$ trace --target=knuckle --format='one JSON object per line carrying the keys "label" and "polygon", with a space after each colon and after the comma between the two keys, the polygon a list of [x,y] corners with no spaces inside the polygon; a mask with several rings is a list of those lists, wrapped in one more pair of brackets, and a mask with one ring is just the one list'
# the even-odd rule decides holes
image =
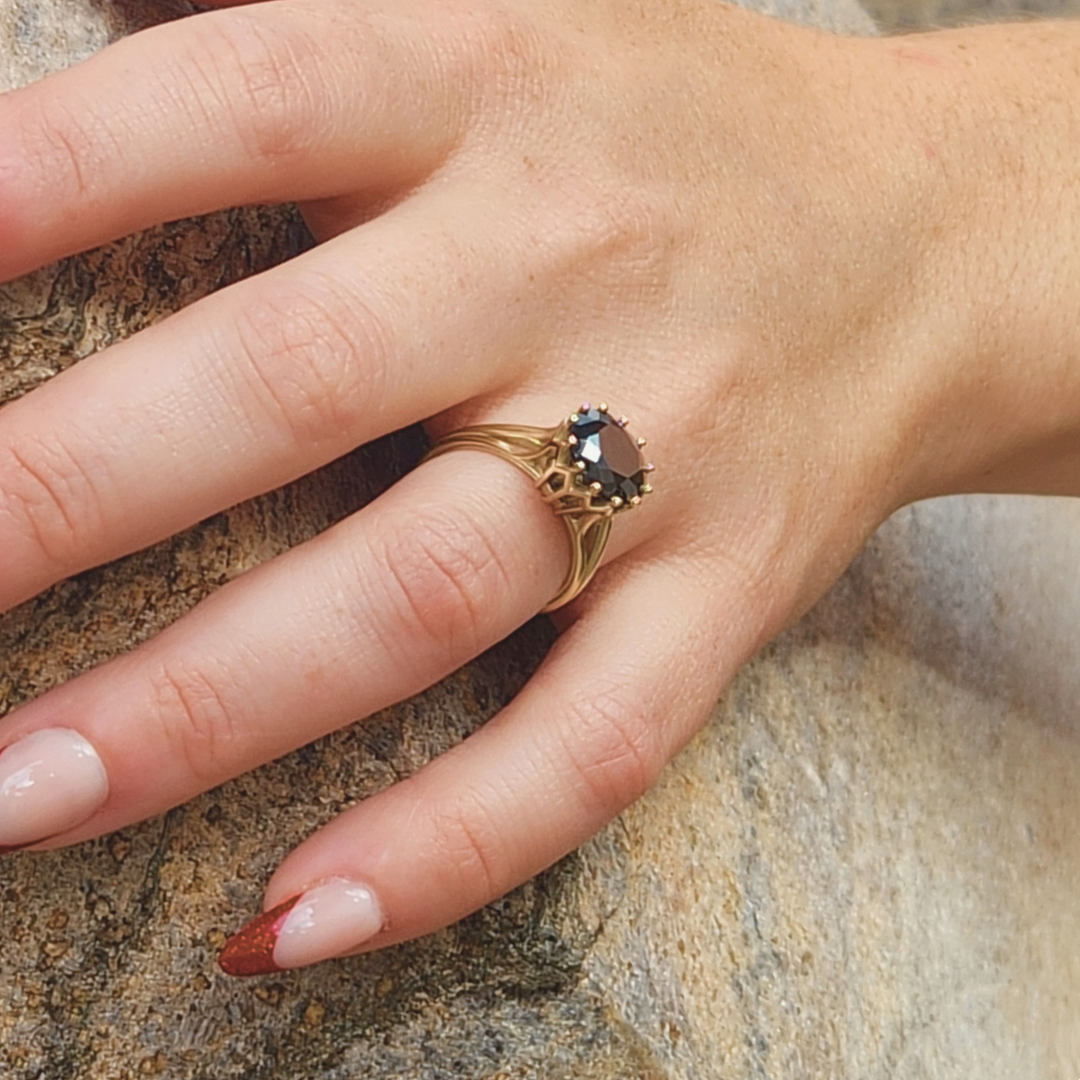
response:
{"label": "knuckle", "polygon": [[512,581],[497,549],[466,510],[457,506],[421,511],[398,535],[386,539],[375,563],[383,577],[386,599],[385,640],[404,650],[406,657],[416,657],[415,643],[418,635],[444,653],[452,668],[483,651],[495,632],[499,599],[512,589]]}
{"label": "knuckle", "polygon": [[552,35],[543,32],[535,18],[494,0],[440,0],[436,25],[441,27],[436,43],[443,77],[449,86],[465,89],[474,116],[483,113],[489,121],[503,113],[506,119],[539,100],[539,86],[552,62]]}
{"label": "knuckle", "polygon": [[[247,382],[245,400],[253,402],[262,417],[268,415],[298,446],[339,437],[357,429],[371,400],[383,400],[392,351],[387,320],[358,296],[343,297],[332,284],[296,287],[293,283],[287,293],[266,291],[245,308],[235,322],[235,339],[242,365],[239,373]],[[224,357],[230,373],[235,370],[234,357]]]}
{"label": "knuckle", "polygon": [[595,175],[556,205],[545,200],[545,221],[550,223],[543,273],[567,301],[605,315],[616,306],[624,318],[627,311],[655,326],[656,307],[672,302],[688,248],[694,244],[686,213],[669,196],[642,183]]}
{"label": "knuckle", "polygon": [[501,3],[464,3],[458,10],[459,39],[470,61],[493,74],[501,74],[516,68],[531,55],[539,39],[535,25],[529,18]]}
{"label": "knuckle", "polygon": [[655,193],[630,185],[595,196],[583,209],[576,223],[580,227],[581,264],[586,273],[607,289],[655,292],[667,282],[677,262],[679,228],[675,216],[661,198]]}
{"label": "knuckle", "polygon": [[612,685],[592,690],[587,697],[578,696],[566,704],[561,728],[560,751],[578,781],[579,794],[589,811],[606,819],[632,803],[652,786],[666,760],[661,730],[644,701],[632,697],[626,688]]}
{"label": "knuckle", "polygon": [[95,177],[115,167],[118,148],[106,125],[99,123],[87,102],[76,105],[53,93],[43,93],[35,97],[36,104],[25,123],[21,149],[32,166],[30,173],[48,185],[50,199],[58,203],[71,198],[82,199],[92,192]]}
{"label": "knuckle", "polygon": [[7,447],[0,462],[0,511],[16,530],[26,536],[47,562],[65,571],[84,563],[88,548],[88,538],[100,524],[101,515],[97,496],[88,471],[58,442],[50,446],[36,443]]}
{"label": "knuckle", "polygon": [[184,762],[195,779],[207,786],[212,786],[230,774],[228,763],[239,743],[235,709],[210,677],[174,659],[161,660],[148,675],[152,706],[168,748]]}
{"label": "knuckle", "polygon": [[431,810],[429,816],[432,847],[458,877],[458,888],[461,894],[484,901],[494,899],[504,894],[514,883],[510,878],[511,865],[498,823],[492,813],[482,791],[464,790],[456,793],[445,805],[441,804]]}
{"label": "knuckle", "polygon": [[314,34],[294,18],[270,17],[263,11],[256,14],[238,9],[221,13],[217,17],[197,21],[190,68],[201,73],[201,87],[209,112],[219,114],[222,103],[231,112],[240,144],[251,158],[277,163],[305,155],[320,132],[320,105],[326,96],[321,82],[319,53]]}

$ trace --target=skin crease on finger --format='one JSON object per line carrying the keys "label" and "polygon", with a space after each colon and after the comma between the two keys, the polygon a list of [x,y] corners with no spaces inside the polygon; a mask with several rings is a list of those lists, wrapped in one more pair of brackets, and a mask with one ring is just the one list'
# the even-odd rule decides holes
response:
{"label": "skin crease on finger", "polygon": [[[80,220],[85,244],[102,202],[113,232],[188,213],[255,197],[299,198],[322,247],[291,268],[309,281],[331,263],[369,318],[360,334],[341,308],[326,308],[342,352],[331,378],[305,348],[310,312],[282,311],[284,367],[260,388],[285,414],[300,399],[317,434],[328,388],[351,390],[388,340],[391,372],[415,357],[461,375],[436,414],[407,412],[413,383],[372,379],[402,422],[426,420],[433,435],[475,422],[551,423],[596,391],[616,394],[659,465],[656,498],[619,526],[605,571],[568,613],[564,639],[517,701],[473,738],[408,782],[349,811],[290,855],[268,887],[267,905],[305,898],[249,934],[236,974],[287,966],[431,932],[544,868],[639,795],[701,722],[735,668],[818,598],[892,509],[925,495],[972,490],[1079,491],[1080,380],[1075,380],[1080,198],[1075,188],[1079,30],[1015,28],[928,35],[919,47],[832,38],[707,0],[394,4],[289,0],[194,17],[215,28],[185,39],[191,20],[160,28],[47,83],[0,100],[0,115],[22,138],[0,146],[0,248],[14,268],[62,254],[63,222]],[[0,724],[0,746],[37,732],[81,785],[80,820],[36,847],[62,846],[149,815],[353,718],[363,694],[325,695],[314,731],[278,714],[309,662],[299,644],[311,612],[336,654],[418,663],[383,689],[392,698],[418,689],[445,671],[447,651],[424,605],[385,602],[415,587],[401,569],[379,578],[379,523],[389,523],[447,572],[423,571],[457,636],[480,648],[539,608],[552,552],[500,548],[493,532],[523,523],[483,502],[429,512],[430,536],[408,534],[409,496],[436,501],[445,460],[324,538],[229,586],[154,642],[16,711]],[[147,516],[131,480],[161,434],[132,422],[117,433],[94,430],[92,417],[114,413],[93,387],[155,377],[138,338],[83,363],[0,413],[0,550],[32,552],[63,532],[122,547]],[[175,138],[181,150],[227,121],[239,136],[169,158],[169,175],[99,169],[107,143],[120,161],[140,159],[150,106],[189,95],[203,121]],[[453,140],[418,124],[412,137],[424,147],[387,165],[386,149],[409,123],[347,60],[369,55],[429,94],[431,115],[454,118]],[[170,785],[148,779],[141,757],[177,701],[204,736],[189,760],[174,740]],[[256,280],[153,330],[155,356],[195,338],[201,311],[236,317],[270,285]],[[192,41],[219,44],[175,87],[176,65],[143,64],[145,93],[129,93],[130,61],[143,50],[187,56]],[[179,387],[167,404],[193,402],[182,428],[219,406],[174,364]],[[32,212],[49,176],[76,177],[39,231]],[[436,235],[455,272],[423,276],[424,240]],[[288,360],[318,377],[294,399],[281,392]],[[363,566],[340,557],[342,536],[368,543],[373,558]],[[223,506],[203,506],[198,475],[183,477],[194,520]],[[613,643],[647,620],[652,651]],[[252,494],[283,482],[269,464],[253,468]],[[42,553],[38,578],[74,570]],[[284,75],[292,94],[265,93],[267,73]],[[252,438],[241,450],[258,466],[269,441]],[[385,251],[378,283],[364,279],[374,255]],[[281,567],[310,599],[298,609]],[[1016,65],[1017,49],[1040,71],[1037,82]],[[517,586],[501,622],[489,610]],[[530,564],[536,604],[521,602]],[[345,604],[346,578],[365,603]],[[348,932],[309,936],[319,922]],[[13,168],[11,145],[33,147]],[[276,618],[281,639],[258,637]],[[376,119],[358,124],[356,100]],[[19,774],[37,783],[29,756]]]}

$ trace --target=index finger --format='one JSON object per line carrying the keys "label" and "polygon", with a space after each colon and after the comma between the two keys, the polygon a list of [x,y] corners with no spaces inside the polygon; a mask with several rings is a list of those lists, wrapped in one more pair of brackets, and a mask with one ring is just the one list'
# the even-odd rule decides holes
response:
{"label": "index finger", "polygon": [[460,80],[453,75],[462,51],[448,43],[468,41],[469,35],[448,32],[449,17],[434,11],[379,11],[314,0],[273,0],[259,5],[212,12],[156,27],[118,41],[84,63],[0,98],[0,279],[11,278],[45,263],[154,224],[248,203],[317,199],[364,191],[379,193],[417,182],[444,158],[462,123]]}

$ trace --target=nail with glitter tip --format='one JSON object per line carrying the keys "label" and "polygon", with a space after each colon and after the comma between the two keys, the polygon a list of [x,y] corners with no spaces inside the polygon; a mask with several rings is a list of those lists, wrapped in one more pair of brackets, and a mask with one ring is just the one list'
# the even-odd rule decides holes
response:
{"label": "nail with glitter tip", "polygon": [[218,964],[226,974],[237,977],[246,977],[274,973],[282,970],[274,961],[274,948],[280,928],[290,911],[301,900],[302,895],[298,894],[253,919],[227,941],[218,958]]}
{"label": "nail with glitter tip", "polygon": [[252,921],[227,943],[218,961],[225,973],[241,976],[263,974],[302,967],[343,955],[370,940],[383,928],[384,918],[375,894],[367,886],[341,878],[333,878],[291,899]]}
{"label": "nail with glitter tip", "polygon": [[46,728],[31,733],[6,747],[0,755],[0,852],[15,851],[76,827],[92,816],[105,802],[109,793],[109,781],[104,765],[93,746],[79,732],[62,728]]}

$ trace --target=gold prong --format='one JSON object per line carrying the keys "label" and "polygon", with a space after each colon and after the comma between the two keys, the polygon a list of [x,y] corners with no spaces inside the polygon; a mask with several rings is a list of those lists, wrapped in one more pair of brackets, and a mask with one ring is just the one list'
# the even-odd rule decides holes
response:
{"label": "gold prong", "polygon": [[600,412],[608,412],[608,406],[606,402],[601,402],[598,407]]}
{"label": "gold prong", "polygon": [[629,422],[629,418],[625,416],[621,416],[616,422],[616,425],[624,429]]}
{"label": "gold prong", "polygon": [[567,440],[569,446],[576,446],[579,441],[576,435],[570,435]]}
{"label": "gold prong", "polygon": [[640,450],[640,448],[644,448],[647,444],[647,440],[641,436],[636,439],[636,444]]}
{"label": "gold prong", "polygon": [[611,500],[610,504],[614,509],[618,509],[624,505],[624,500],[618,496],[614,496]]}
{"label": "gold prong", "polygon": [[643,501],[639,495],[631,496],[630,502],[631,506],[638,506]]}
{"label": "gold prong", "polygon": [[[573,424],[578,422],[580,418],[579,413],[572,413],[569,417],[569,423]],[[581,411],[585,411],[584,407]]]}
{"label": "gold prong", "polygon": [[640,489],[640,494],[645,495],[652,493],[653,489],[652,485],[648,484],[643,484]]}
{"label": "gold prong", "polygon": [[591,408],[591,404],[587,401],[582,403],[579,409],[579,413],[584,413],[588,412]]}
{"label": "gold prong", "polygon": [[599,482],[594,482],[589,485],[589,490],[594,494],[600,494],[602,490],[602,484]]}
{"label": "gold prong", "polygon": [[586,467],[586,463],[583,461],[578,461],[574,463],[574,467],[576,471],[580,472],[584,471]]}

